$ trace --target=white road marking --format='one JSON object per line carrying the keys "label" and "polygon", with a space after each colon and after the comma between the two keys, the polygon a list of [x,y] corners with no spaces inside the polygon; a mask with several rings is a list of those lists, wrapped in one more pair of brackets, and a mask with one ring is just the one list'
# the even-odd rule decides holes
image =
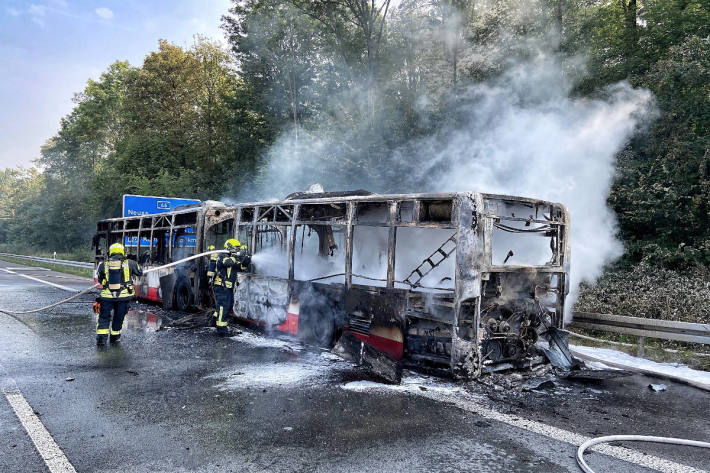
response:
{"label": "white road marking", "polygon": [[[437,389],[437,385],[423,384],[428,390],[423,391],[419,388],[419,384],[384,385],[380,388],[375,387],[376,383],[369,383],[361,387],[357,384],[353,384],[351,389],[347,384],[342,386],[346,389],[359,390],[377,389],[404,392],[451,404],[463,410],[473,413],[490,420],[499,422],[578,447],[591,438],[573,432],[514,415],[502,413],[484,406],[467,392],[459,388],[454,388],[454,393],[449,389]],[[671,473],[708,473],[704,471],[628,448],[602,444],[589,450],[657,471]]]}
{"label": "white road marking", "polygon": [[77,292],[77,289],[65,286],[51,282],[47,281],[31,276],[25,274],[21,274],[4,268],[0,268],[3,271],[7,273],[12,274],[26,278],[35,281],[45,284],[67,291],[73,292]]}
{"label": "white road marking", "polygon": [[3,388],[3,393],[13,409],[18,418],[30,437],[40,455],[49,469],[51,473],[76,473],[75,469],[61,449],[54,440],[49,432],[42,423],[17,387]]}
{"label": "white road marking", "polygon": [[[501,413],[481,406],[473,402],[457,398],[447,400],[460,408],[477,414],[483,417],[500,422],[563,442],[578,446],[591,438],[582,435],[535,421],[508,414]],[[657,471],[672,473],[702,473],[706,470],[699,470],[688,466],[640,452],[632,449],[604,444],[596,447],[591,450],[622,460]],[[428,391],[424,391],[422,395],[427,396]]]}
{"label": "white road marking", "polygon": [[5,269],[11,270],[30,271],[51,271],[51,270],[47,268],[35,267],[9,267]]}

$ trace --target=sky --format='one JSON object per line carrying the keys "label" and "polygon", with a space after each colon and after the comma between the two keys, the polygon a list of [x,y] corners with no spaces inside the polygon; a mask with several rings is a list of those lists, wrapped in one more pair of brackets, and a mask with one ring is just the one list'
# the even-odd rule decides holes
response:
{"label": "sky", "polygon": [[133,65],[140,65],[146,55],[157,48],[159,38],[188,48],[193,42],[193,35],[200,34],[224,42],[219,20],[229,7],[231,0],[107,0],[98,2],[85,0],[0,0],[0,168],[20,166],[29,167],[39,154],[41,146],[57,132],[61,118],[71,112],[73,96],[84,88],[89,78],[96,79],[115,60],[127,60]]}

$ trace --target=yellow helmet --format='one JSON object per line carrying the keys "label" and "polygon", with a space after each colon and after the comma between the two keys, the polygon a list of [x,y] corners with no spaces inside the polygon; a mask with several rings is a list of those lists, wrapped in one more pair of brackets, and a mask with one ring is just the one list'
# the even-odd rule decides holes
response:
{"label": "yellow helmet", "polygon": [[208,251],[210,251],[215,250],[215,246],[213,245],[209,245],[208,247]]}
{"label": "yellow helmet", "polygon": [[246,244],[242,244],[240,247],[240,250],[245,251],[248,249],[248,248]]}
{"label": "yellow helmet", "polygon": [[109,248],[109,256],[116,254],[119,254],[125,256],[125,250],[124,246],[120,243],[113,243]]}
{"label": "yellow helmet", "polygon": [[240,240],[233,239],[229,239],[225,242],[224,247],[226,249],[232,249],[230,248],[238,249],[241,245],[242,244],[238,241]]}

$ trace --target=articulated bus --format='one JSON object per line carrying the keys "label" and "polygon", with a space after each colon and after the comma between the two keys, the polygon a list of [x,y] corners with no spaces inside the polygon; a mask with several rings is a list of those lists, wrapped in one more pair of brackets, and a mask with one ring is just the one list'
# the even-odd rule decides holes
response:
{"label": "articulated bus", "polygon": [[[235,291],[234,316],[241,320],[294,335],[323,345],[342,344],[345,351],[377,353],[400,366],[411,366],[468,378],[499,369],[528,366],[550,356],[556,329],[563,328],[566,296],[569,290],[569,211],[561,204],[527,198],[471,192],[459,193],[380,195],[362,191],[322,193],[296,193],[281,201],[227,205],[212,201],[181,207],[170,213],[99,221],[94,241],[97,265],[105,256],[107,247],[114,242],[128,242],[127,253],[147,267],[176,261],[214,245],[219,249],[227,238],[236,238],[248,246],[253,263]],[[164,306],[184,310],[190,307],[207,308],[212,304],[206,274],[207,257],[142,277],[136,286],[138,297],[162,302]]]}

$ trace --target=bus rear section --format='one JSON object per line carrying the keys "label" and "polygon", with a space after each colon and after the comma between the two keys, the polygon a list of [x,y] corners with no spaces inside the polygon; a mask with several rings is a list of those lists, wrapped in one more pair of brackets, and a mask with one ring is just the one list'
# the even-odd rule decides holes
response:
{"label": "bus rear section", "polygon": [[[220,202],[208,201],[179,207],[174,211],[158,214],[101,220],[97,224],[97,231],[93,241],[95,253],[95,268],[105,259],[108,247],[114,243],[122,243],[126,250],[127,258],[135,260],[145,269],[161,266],[187,258],[197,253],[205,251],[207,246],[232,237],[234,227],[222,225],[222,222],[233,220],[233,212]],[[193,308],[208,308],[211,304],[210,292],[206,278],[206,263],[202,257],[178,265],[149,273],[137,279],[134,285],[137,298],[162,303],[164,308],[183,311]]]}
{"label": "bus rear section", "polygon": [[527,367],[552,359],[557,365],[571,362],[562,331],[569,265],[568,214],[563,205],[531,199],[475,193],[450,194],[350,195],[315,194],[285,201],[237,205],[235,215],[236,236],[253,251],[252,269],[235,293],[235,314],[242,319],[324,344],[338,340],[334,351],[368,367],[389,381],[398,381],[403,366],[464,378],[474,378],[484,372]]}

